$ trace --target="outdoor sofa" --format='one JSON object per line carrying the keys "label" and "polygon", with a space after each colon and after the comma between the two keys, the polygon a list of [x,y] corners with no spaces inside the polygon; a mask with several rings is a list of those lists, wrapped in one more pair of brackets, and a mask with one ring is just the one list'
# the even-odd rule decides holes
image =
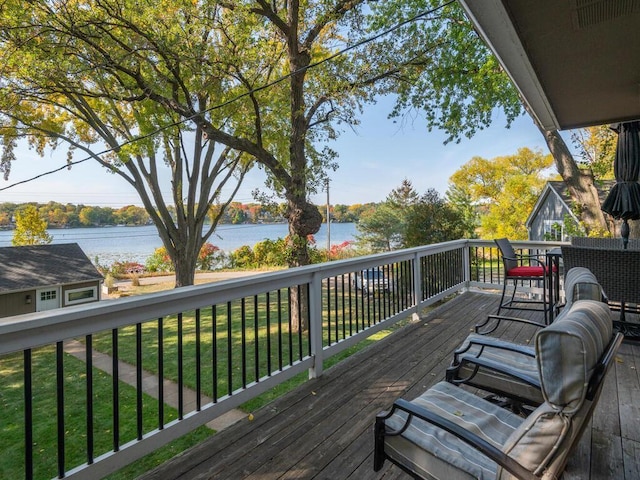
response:
{"label": "outdoor sofa", "polygon": [[432,479],[508,479],[556,479],[562,474],[568,457],[576,445],[596,406],[604,380],[623,337],[619,332],[614,337],[609,307],[603,302],[591,300],[576,300],[566,310],[553,324],[541,329],[535,336],[535,355],[543,403],[525,418],[448,382],[439,382],[412,401],[398,399],[389,412],[382,412],[377,416],[375,425],[374,470],[379,471],[388,459],[417,478]]}
{"label": "outdoor sofa", "polygon": [[[469,335],[455,352],[452,362],[446,373],[446,380],[457,385],[464,384],[485,390],[505,399],[505,403],[518,412],[522,405],[537,406],[544,402],[541,390],[534,346],[511,342],[490,336],[503,323],[522,323],[541,328],[546,326],[530,320],[514,317],[503,317],[491,314],[486,321],[476,325],[475,332]],[[602,290],[595,276],[586,268],[579,267],[569,270],[565,276],[565,293],[566,303],[558,318],[560,319],[569,312],[573,303],[580,299],[603,300]]]}

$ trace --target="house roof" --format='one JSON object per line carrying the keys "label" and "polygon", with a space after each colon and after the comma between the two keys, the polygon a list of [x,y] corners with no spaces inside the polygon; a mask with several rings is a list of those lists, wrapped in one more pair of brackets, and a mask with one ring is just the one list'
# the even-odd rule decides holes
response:
{"label": "house roof", "polygon": [[57,285],[64,285],[91,281],[102,280],[103,276],[97,270],[77,243],[7,247],[0,247],[0,264],[2,268],[0,272],[0,292],[5,293],[9,291],[22,290]]}
{"label": "house roof", "polygon": [[492,50],[519,90],[530,111],[545,130],[566,129],[640,119],[640,0],[459,0],[480,35]]}
{"label": "house roof", "polygon": [[[545,186],[536,203],[525,223],[527,229],[536,217],[541,207],[542,207],[549,195],[556,195],[565,206],[577,224],[580,220],[576,217],[571,208],[571,203],[572,199],[567,186],[564,181],[549,181]],[[594,183],[601,203],[603,202],[611,188],[615,184],[615,180],[601,180]]]}

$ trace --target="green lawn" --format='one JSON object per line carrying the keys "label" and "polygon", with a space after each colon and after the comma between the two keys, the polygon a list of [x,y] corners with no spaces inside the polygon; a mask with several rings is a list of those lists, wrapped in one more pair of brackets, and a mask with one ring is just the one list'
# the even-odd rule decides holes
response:
{"label": "green lawn", "polygon": [[[239,299],[227,305],[187,312],[162,319],[164,378],[178,381],[178,351],[182,352],[183,385],[196,389],[197,344],[199,346],[201,388],[204,394],[218,397],[279,369],[280,360],[286,366],[290,360],[307,356],[309,349],[308,335],[290,331],[288,306],[288,292],[285,288],[280,293],[270,292],[267,306],[266,294],[246,299],[244,306]],[[56,357],[55,346],[34,350],[32,355],[34,414],[34,479],[49,479],[57,476]],[[18,353],[0,359],[3,387],[0,391],[1,422],[0,448],[4,453],[0,459],[0,468],[3,478],[24,478],[23,383],[23,355]],[[64,353],[65,455],[65,470],[86,462],[86,420],[85,363]],[[112,376],[93,368],[94,457],[110,451],[113,447],[112,402]],[[157,319],[141,324],[139,337],[136,326],[118,329],[118,359],[136,365],[136,345],[139,339],[142,347],[142,366],[149,372],[158,373],[158,336],[161,325]],[[108,477],[112,480],[132,478],[154,467],[215,433],[206,427],[202,427]],[[331,328],[332,342],[349,334],[348,319],[356,316],[355,301],[349,311],[347,299],[338,291],[328,300],[334,311],[329,319],[327,299],[324,300],[325,344],[327,329]],[[136,393],[133,387],[119,382],[120,423],[120,445],[136,438]],[[305,372],[241,406],[246,413],[254,411],[306,381],[309,375]],[[147,432],[157,428],[158,407],[157,400],[145,395],[143,401],[143,431]],[[391,333],[396,325],[325,361],[325,369],[359,350]],[[372,295],[358,301],[359,316],[366,312],[380,312],[387,299],[382,295]],[[109,355],[113,354],[112,331],[92,336],[93,349]],[[175,409],[164,406],[164,423],[178,417]],[[151,287],[156,291],[173,287],[168,283]],[[137,287],[132,293],[148,293],[149,288]],[[370,320],[361,320],[358,324],[361,330]],[[336,310],[344,311],[339,317]]]}

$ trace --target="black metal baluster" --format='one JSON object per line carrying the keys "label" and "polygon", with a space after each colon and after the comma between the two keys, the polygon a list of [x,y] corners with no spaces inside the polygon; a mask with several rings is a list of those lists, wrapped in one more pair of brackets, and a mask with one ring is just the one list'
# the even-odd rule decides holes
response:
{"label": "black metal baluster", "polygon": [[[310,283],[306,283],[306,312],[307,316],[306,317],[305,322],[308,327],[308,343],[307,341],[308,354],[309,358],[311,355],[311,335],[312,335],[310,327],[310,307],[311,309],[310,300],[310,287],[311,289]],[[299,302],[300,318],[302,318],[302,307],[301,302]],[[301,327],[299,330],[302,331]]]}
{"label": "black metal baluster", "polygon": [[388,265],[384,265],[380,267],[384,276],[380,279],[381,285],[381,314],[382,312],[381,319],[383,320],[387,318],[389,310],[388,306],[389,296],[387,289],[389,280],[389,274]]}
{"label": "black metal baluster", "polygon": [[[302,329],[303,320],[302,317],[302,303],[300,300],[302,297],[302,290],[298,284],[297,289],[298,300],[297,305],[299,325],[298,331],[299,347],[299,358],[301,359],[303,358],[302,343],[303,334]],[[310,342],[308,342],[309,354],[310,356]],[[306,296],[308,302],[308,292]],[[308,291],[308,283],[307,285],[307,293]]]}
{"label": "black metal baluster", "polygon": [[161,316],[158,320],[157,332],[158,364],[158,427],[161,431],[164,427],[164,354],[163,331],[163,319]]}
{"label": "black metal baluster", "polygon": [[[345,286],[344,282],[345,278],[344,274],[341,274],[340,278],[341,282],[341,294],[342,314],[343,332],[343,336],[346,337],[346,305],[345,290]],[[351,336],[351,325],[349,325],[349,332],[350,332],[349,336]]]}
{"label": "black metal baluster", "polygon": [[195,342],[196,378],[196,410],[201,412],[202,404],[202,377],[201,354],[201,312],[198,307],[195,311],[195,332],[196,338]]}
{"label": "black metal baluster", "polygon": [[289,362],[290,367],[293,363],[293,331],[292,316],[291,287],[287,287],[287,296],[288,300],[287,303],[288,325],[288,340]]}
{"label": "black metal baluster", "polygon": [[401,293],[399,298],[401,310],[406,310],[409,306],[408,294],[409,296],[408,272],[410,263],[407,259],[400,264],[400,285]]}
{"label": "black metal baluster", "polygon": [[23,360],[24,368],[23,372],[24,378],[24,419],[25,451],[25,480],[33,480],[33,402],[32,379],[32,353],[30,348],[23,351]]}
{"label": "black metal baluster", "polygon": [[270,292],[266,292],[265,296],[266,298],[266,327],[267,353],[266,351],[267,359],[267,375],[271,376],[272,371],[271,364],[271,331],[270,300]]}
{"label": "black metal baluster", "polygon": [[[347,281],[348,301],[349,323],[349,327],[350,335],[353,335],[353,321],[352,298],[352,294],[351,273],[347,273]],[[357,331],[357,323],[356,325],[356,333]],[[357,319],[357,313],[356,316]]]}
{"label": "black metal baluster", "polygon": [[119,451],[119,419],[120,415],[119,396],[119,371],[118,362],[119,364],[118,355],[118,329],[112,329],[112,385],[113,421],[112,427],[113,433],[113,451],[115,452]]}
{"label": "black metal baluster", "polygon": [[212,307],[212,374],[212,386],[213,402],[217,404],[218,396],[218,358],[217,335],[217,309],[215,304]]}
{"label": "black metal baluster", "polygon": [[232,360],[233,362],[232,353],[233,346],[232,341],[232,304],[230,300],[227,304],[227,317],[226,321],[227,325],[227,377],[228,387],[227,391],[228,395],[231,395],[233,391],[233,369]]}
{"label": "black metal baluster", "polygon": [[246,301],[244,297],[241,300],[241,350],[242,354],[241,367],[242,384],[243,388],[246,388],[247,382],[247,369],[246,365],[247,361],[246,336]]}
{"label": "black metal baluster", "polygon": [[[399,293],[398,283],[400,263],[396,261],[392,266],[393,279],[389,279],[390,296],[392,297],[392,305],[393,309],[392,313],[396,314],[400,311],[399,306],[399,299],[398,295]],[[391,296],[391,292],[393,293]]]}
{"label": "black metal baluster", "polygon": [[[377,301],[376,297],[379,292],[379,285],[378,280],[374,277],[373,285],[375,286],[373,292],[369,292],[370,297],[369,298],[372,305],[372,310],[373,324],[375,325],[377,322],[377,311],[378,309],[376,305]],[[375,267],[370,270],[374,272],[378,271],[377,267]],[[368,324],[371,326],[371,323]]]}
{"label": "black metal baluster", "polygon": [[57,404],[57,456],[58,474],[59,478],[63,478],[65,470],[65,434],[64,403],[64,357],[63,342],[56,342],[56,354]]}
{"label": "black metal baluster", "polygon": [[93,367],[92,344],[92,335],[86,335],[85,340],[85,348],[86,398],[86,431],[87,439],[86,443],[87,455],[87,464],[93,464],[94,458],[94,434],[93,430],[94,422],[93,397]]}
{"label": "black metal baluster", "polygon": [[181,420],[184,418],[184,394],[183,389],[184,375],[183,366],[184,368],[183,359],[183,317],[181,311],[177,316],[177,328],[178,352],[177,350],[178,362],[178,419]]}
{"label": "black metal baluster", "polygon": [[141,323],[137,323],[136,326],[136,399],[137,440],[142,440],[143,434],[143,408],[142,363],[142,327]]}
{"label": "black metal baluster", "polygon": [[279,370],[282,371],[283,369],[283,356],[282,333],[282,306],[281,289],[277,289],[277,311],[278,333],[278,362]]}
{"label": "black metal baluster", "polygon": [[[328,346],[332,345],[331,334],[331,328],[332,330],[331,321],[331,296],[330,289],[329,280],[327,277],[326,281],[327,299],[326,303],[327,305],[327,344]],[[337,329],[336,332],[336,342],[337,340]]]}
{"label": "black metal baluster", "polygon": [[[336,341],[339,341],[338,336],[340,317],[339,310],[338,279],[337,275],[333,277],[334,301],[335,316],[336,332]],[[342,319],[343,326],[341,339],[345,339],[344,318],[342,314]]]}
{"label": "black metal baluster", "polygon": [[254,357],[255,381],[258,382],[260,377],[259,348],[259,308],[258,295],[254,295],[254,349],[255,353]]}
{"label": "black metal baluster", "polygon": [[349,273],[350,277],[354,276],[352,277],[354,278],[350,278],[350,288],[352,287],[354,288],[355,306],[355,318],[356,332],[360,332],[360,322],[359,309],[358,290],[356,285],[355,287],[355,276],[353,273]]}

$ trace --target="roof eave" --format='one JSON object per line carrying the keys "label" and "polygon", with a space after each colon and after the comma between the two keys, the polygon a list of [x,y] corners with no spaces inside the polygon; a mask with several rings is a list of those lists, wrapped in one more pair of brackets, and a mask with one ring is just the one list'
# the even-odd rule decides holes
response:
{"label": "roof eave", "polygon": [[458,0],[480,36],[492,51],[507,74],[511,79],[531,114],[542,129],[548,131],[561,129],[560,125],[535,71],[532,65],[508,14],[500,0],[484,0],[480,2],[472,0]]}

